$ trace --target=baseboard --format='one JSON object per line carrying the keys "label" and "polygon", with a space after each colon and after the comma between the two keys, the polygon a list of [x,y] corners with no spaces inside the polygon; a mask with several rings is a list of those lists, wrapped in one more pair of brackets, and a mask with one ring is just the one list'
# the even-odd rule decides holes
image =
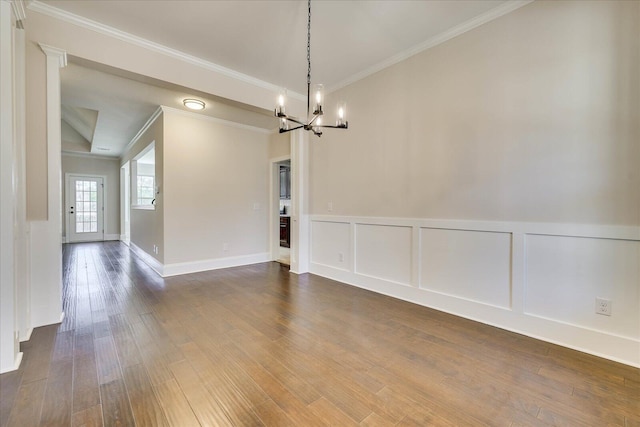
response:
{"label": "baseboard", "polygon": [[132,242],[130,242],[129,246],[130,250],[159,275],[163,278],[164,267],[162,263]]}
{"label": "baseboard", "polygon": [[21,342],[25,342],[30,340],[33,330],[33,328],[29,328],[23,336],[22,333],[19,337],[19,341]]}
{"label": "baseboard", "polygon": [[311,262],[310,267],[311,273],[347,284],[451,314],[551,343],[635,367],[640,367],[640,340],[616,335],[554,320],[535,316],[460,298],[410,286],[399,286],[395,282],[366,276],[325,265]]}
{"label": "baseboard", "polygon": [[268,252],[230,257],[204,260],[189,262],[169,264],[164,264],[163,277],[179,275],[219,269],[253,264],[267,262],[271,260],[270,254]]}
{"label": "baseboard", "polygon": [[15,368],[14,370],[18,370],[20,366],[23,359],[23,352],[18,352],[15,359],[14,369]]}

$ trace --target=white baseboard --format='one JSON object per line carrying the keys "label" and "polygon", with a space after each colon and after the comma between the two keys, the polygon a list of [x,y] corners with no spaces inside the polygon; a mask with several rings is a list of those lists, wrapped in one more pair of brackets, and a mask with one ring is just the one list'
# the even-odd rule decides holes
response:
{"label": "white baseboard", "polygon": [[33,330],[33,328],[29,328],[24,334],[20,334],[19,339],[20,342],[25,342],[30,340]]}
{"label": "white baseboard", "polygon": [[163,277],[164,267],[162,263],[132,242],[129,243],[130,250],[144,262],[158,274]]}
{"label": "white baseboard", "polygon": [[179,275],[219,269],[253,264],[267,262],[271,260],[269,252],[231,257],[202,260],[190,262],[167,264],[163,264],[146,252],[132,242],[130,242],[130,249],[144,262],[158,274],[162,277],[169,277]]}
{"label": "white baseboard", "polygon": [[254,254],[231,257],[203,260],[191,262],[168,264],[164,265],[164,273],[163,277],[167,277],[172,276],[212,270],[253,264],[267,262],[271,260],[270,254],[267,252]]}

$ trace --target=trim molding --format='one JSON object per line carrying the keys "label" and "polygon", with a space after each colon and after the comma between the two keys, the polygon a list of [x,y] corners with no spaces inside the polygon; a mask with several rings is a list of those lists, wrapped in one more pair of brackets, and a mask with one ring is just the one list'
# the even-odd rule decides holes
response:
{"label": "trim molding", "polygon": [[271,261],[269,252],[230,257],[202,260],[198,261],[168,264],[164,265],[164,272],[163,277],[168,277],[177,275],[186,274],[219,269],[233,267],[262,263]]}
{"label": "trim molding", "polygon": [[130,242],[129,246],[130,250],[159,275],[164,278],[163,273],[164,267],[162,263],[153,257],[145,251],[132,242]]}
{"label": "trim molding", "polygon": [[31,337],[33,330],[33,328],[29,328],[25,334],[19,337],[19,341],[22,342],[29,341]]}
{"label": "trim molding", "polygon": [[25,0],[13,0],[10,2],[12,7],[15,18],[18,23],[18,28],[22,29],[21,22],[26,19],[26,11]]}
{"label": "trim molding", "polygon": [[522,233],[532,235],[545,235],[626,240],[640,241],[640,226],[629,226],[586,224],[561,223],[522,222],[440,219],[408,218],[374,217],[364,217],[329,215],[310,215],[312,221],[382,225],[403,226],[407,227],[416,226],[423,228],[433,228],[468,231],[481,231],[515,233]]}
{"label": "trim molding", "polygon": [[266,129],[222,119],[189,111],[187,111],[166,106],[160,106],[159,108],[165,112],[170,113],[181,115],[215,123],[221,124],[232,127],[256,132],[269,135],[273,133],[273,129]]}
{"label": "trim molding", "polygon": [[115,156],[98,155],[93,153],[75,152],[74,151],[62,150],[62,156],[74,157],[81,158],[86,158],[98,160],[108,160],[112,161],[115,160],[119,160],[119,157]]}
{"label": "trim molding", "polygon": [[361,80],[375,73],[398,63],[415,55],[445,42],[482,25],[520,8],[534,1],[535,0],[514,0],[507,1],[496,7],[486,12],[450,29],[434,36],[404,51],[397,54],[343,80],[327,89],[329,93]]}
{"label": "trim molding", "polygon": [[[114,28],[72,13],[59,9],[39,1],[33,1],[28,5],[28,9],[96,32],[147,49],[220,74],[230,78],[262,88],[277,93],[281,88],[276,85],[230,69],[217,64],[143,38]],[[299,93],[291,91],[287,93],[289,97],[302,101],[306,100],[306,97]]]}
{"label": "trim molding", "polygon": [[162,263],[132,242],[129,245],[131,251],[159,275],[164,278],[173,276],[233,267],[262,263],[271,261],[269,252],[222,258],[210,259],[179,263],[167,264]]}
{"label": "trim molding", "polygon": [[160,115],[162,112],[162,106],[159,106],[153,114],[149,118],[139,131],[136,134],[132,139],[124,148],[122,152],[123,156],[130,150],[144,133],[152,126],[155,121]]}

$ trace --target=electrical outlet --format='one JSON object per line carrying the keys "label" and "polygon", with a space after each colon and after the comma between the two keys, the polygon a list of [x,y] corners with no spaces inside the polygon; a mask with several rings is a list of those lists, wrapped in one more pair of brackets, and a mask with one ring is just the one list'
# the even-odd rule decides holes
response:
{"label": "electrical outlet", "polygon": [[339,262],[344,262],[344,255],[343,253],[339,253],[338,256]]}
{"label": "electrical outlet", "polygon": [[327,207],[327,211],[331,212],[332,210],[333,212],[333,204],[332,202],[328,202]]}
{"label": "electrical outlet", "polygon": [[228,243],[224,242],[226,243],[223,243],[223,251],[225,251],[225,252],[229,250],[229,246]]}
{"label": "electrical outlet", "polygon": [[254,211],[258,211],[260,208],[260,204],[258,203],[254,203],[253,205],[253,209]]}
{"label": "electrical outlet", "polygon": [[596,298],[596,311],[595,309],[596,314],[606,315],[607,316],[611,316],[612,314],[612,302],[609,300],[601,298]]}

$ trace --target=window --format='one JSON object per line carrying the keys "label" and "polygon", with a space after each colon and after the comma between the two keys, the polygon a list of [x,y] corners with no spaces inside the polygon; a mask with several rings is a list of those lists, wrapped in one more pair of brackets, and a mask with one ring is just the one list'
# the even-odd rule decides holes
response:
{"label": "window", "polygon": [[155,180],[154,176],[142,175],[137,175],[137,205],[152,205],[155,197],[154,194],[154,190]]}
{"label": "window", "polygon": [[152,142],[135,157],[131,163],[131,208],[138,209],[155,210],[155,205],[154,200],[156,199],[158,189],[155,177],[155,142]]}

